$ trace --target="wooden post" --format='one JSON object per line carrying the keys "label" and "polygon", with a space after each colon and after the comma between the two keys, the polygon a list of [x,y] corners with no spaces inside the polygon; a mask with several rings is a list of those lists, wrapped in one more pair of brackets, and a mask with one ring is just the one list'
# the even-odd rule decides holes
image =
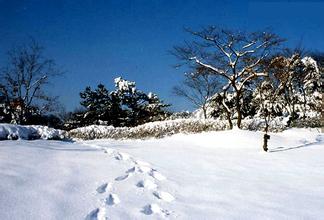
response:
{"label": "wooden post", "polygon": [[263,150],[267,152],[268,150],[268,140],[270,139],[270,135],[266,134],[264,134],[263,140],[264,138]]}

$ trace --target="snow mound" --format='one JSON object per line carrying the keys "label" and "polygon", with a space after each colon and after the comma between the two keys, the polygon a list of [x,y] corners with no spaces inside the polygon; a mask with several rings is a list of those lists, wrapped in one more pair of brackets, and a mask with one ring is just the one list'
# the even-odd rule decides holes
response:
{"label": "snow mound", "polygon": [[31,125],[27,126],[8,124],[0,124],[0,140],[15,140],[19,139],[30,140],[38,139],[55,140],[60,140],[65,139],[66,135],[65,131],[47,127],[48,126]]}

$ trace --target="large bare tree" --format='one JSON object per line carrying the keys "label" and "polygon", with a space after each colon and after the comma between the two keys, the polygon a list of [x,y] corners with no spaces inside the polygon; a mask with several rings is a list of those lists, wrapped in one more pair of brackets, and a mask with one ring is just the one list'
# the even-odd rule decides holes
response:
{"label": "large bare tree", "polygon": [[[272,33],[268,32],[256,32],[250,33],[228,30],[211,26],[198,31],[186,30],[196,38],[191,42],[187,42],[181,46],[175,46],[172,52],[177,58],[184,62],[180,64],[185,64],[194,69],[200,68],[204,68],[206,72],[216,75],[221,77],[223,85],[222,89],[222,93],[224,100],[228,93],[230,92],[235,94],[235,108],[238,128],[241,126],[242,115],[243,97],[245,89],[254,79],[267,76],[269,74],[263,70],[264,65],[261,65],[263,61],[282,41],[279,37]],[[229,111],[225,113],[230,117],[229,107],[223,101],[224,109]],[[233,127],[230,119],[230,127]]]}
{"label": "large bare tree", "polygon": [[46,94],[46,87],[52,78],[62,73],[57,67],[54,61],[43,56],[43,48],[33,39],[31,39],[28,44],[13,48],[8,53],[8,65],[1,70],[0,91],[0,95],[5,97],[7,110],[11,113],[12,122],[15,123],[22,124],[26,123],[30,114],[37,113],[39,114],[45,111],[49,111],[56,101],[56,97],[52,97]]}

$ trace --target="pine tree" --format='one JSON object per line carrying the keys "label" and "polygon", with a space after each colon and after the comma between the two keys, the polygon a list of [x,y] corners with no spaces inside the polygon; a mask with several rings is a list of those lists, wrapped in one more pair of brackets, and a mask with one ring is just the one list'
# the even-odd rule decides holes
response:
{"label": "pine tree", "polygon": [[165,104],[159,99],[157,95],[150,93],[147,94],[139,90],[137,91],[135,82],[127,81],[120,77],[119,77],[114,80],[115,84],[115,90],[110,92],[106,89],[104,85],[100,84],[98,86],[94,91],[88,86],[84,91],[80,93],[81,100],[80,104],[84,109],[83,111],[79,111],[72,115],[70,122],[75,124],[72,127],[78,124],[82,126],[94,124],[99,124],[112,125],[116,127],[123,126],[134,126],[148,122],[158,120],[163,120],[168,114],[166,109],[169,105]]}
{"label": "pine tree", "polygon": [[152,93],[146,94],[139,90],[137,90],[135,82],[128,81],[123,79],[120,77],[115,79],[115,85],[116,89],[114,93],[121,99],[122,108],[126,115],[124,123],[127,126],[134,126],[148,122],[156,120],[160,120],[165,118],[167,114],[165,109],[168,105],[163,103],[158,97],[158,96]]}

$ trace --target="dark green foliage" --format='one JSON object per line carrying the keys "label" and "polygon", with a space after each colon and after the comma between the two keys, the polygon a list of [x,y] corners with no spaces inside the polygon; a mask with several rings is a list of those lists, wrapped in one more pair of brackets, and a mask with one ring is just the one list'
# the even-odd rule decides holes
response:
{"label": "dark green foliage", "polygon": [[81,100],[80,104],[85,110],[73,113],[65,127],[69,129],[81,126],[85,126],[94,124],[113,125],[114,127],[129,126],[136,126],[145,123],[158,120],[163,120],[168,114],[166,109],[169,105],[163,103],[156,95],[151,93],[147,94],[141,91],[136,89],[134,82],[127,81],[121,78],[114,79],[116,89],[110,93],[103,84],[99,84],[95,90],[93,90],[88,86],[84,91],[80,93]]}

